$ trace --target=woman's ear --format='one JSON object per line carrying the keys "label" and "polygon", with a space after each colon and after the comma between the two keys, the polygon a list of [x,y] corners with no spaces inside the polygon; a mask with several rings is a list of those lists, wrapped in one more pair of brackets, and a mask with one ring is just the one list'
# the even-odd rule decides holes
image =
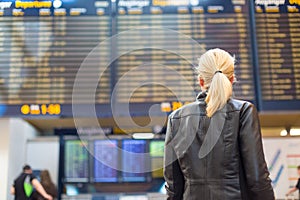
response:
{"label": "woman's ear", "polygon": [[229,79],[231,83],[232,84],[233,84],[235,77],[233,76]]}
{"label": "woman's ear", "polygon": [[199,83],[201,87],[204,87],[205,84],[203,79],[201,78],[199,78]]}

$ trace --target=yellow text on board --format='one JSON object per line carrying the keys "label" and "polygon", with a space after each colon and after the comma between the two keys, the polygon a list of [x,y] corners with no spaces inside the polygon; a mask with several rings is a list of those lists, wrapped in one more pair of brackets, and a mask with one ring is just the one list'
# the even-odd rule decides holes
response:
{"label": "yellow text on board", "polygon": [[300,0],[289,0],[290,5],[291,4],[295,4],[300,5]]}

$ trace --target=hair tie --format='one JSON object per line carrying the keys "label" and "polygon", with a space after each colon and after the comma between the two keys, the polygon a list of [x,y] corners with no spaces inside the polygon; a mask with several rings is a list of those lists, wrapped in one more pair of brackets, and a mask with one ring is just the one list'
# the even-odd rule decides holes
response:
{"label": "hair tie", "polygon": [[221,73],[223,72],[219,70],[217,72],[216,70],[214,74]]}

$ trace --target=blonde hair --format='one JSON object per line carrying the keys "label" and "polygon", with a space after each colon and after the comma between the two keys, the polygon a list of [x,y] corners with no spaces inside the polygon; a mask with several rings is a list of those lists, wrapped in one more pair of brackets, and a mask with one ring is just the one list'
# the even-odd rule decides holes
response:
{"label": "blonde hair", "polygon": [[207,95],[205,100],[207,104],[206,112],[208,117],[211,117],[217,111],[223,108],[232,94],[232,84],[229,80],[234,78],[234,64],[235,58],[227,52],[221,49],[216,48],[209,50],[200,57],[199,61],[199,65],[196,69],[198,74],[198,78],[204,80],[204,88],[208,89]]}

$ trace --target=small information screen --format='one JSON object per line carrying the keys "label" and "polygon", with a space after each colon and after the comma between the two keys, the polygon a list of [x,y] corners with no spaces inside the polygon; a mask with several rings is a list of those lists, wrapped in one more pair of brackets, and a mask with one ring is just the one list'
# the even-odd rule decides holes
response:
{"label": "small information screen", "polygon": [[65,142],[65,163],[64,161],[65,168],[65,172],[64,170],[65,176],[65,181],[68,182],[88,182],[89,180],[89,155],[88,151],[85,146],[88,143],[78,140],[70,140]]}
{"label": "small information screen", "polygon": [[149,145],[150,145],[149,148],[151,159],[152,179],[153,178],[163,178],[163,166],[164,152],[164,148],[165,142],[162,140],[157,140],[155,141],[151,141]]}
{"label": "small information screen", "polygon": [[94,141],[94,181],[97,182],[117,182],[118,180],[118,172],[117,170],[119,157],[118,156],[118,141],[116,140],[98,140]]}
{"label": "small information screen", "polygon": [[147,157],[142,154],[146,154],[147,146],[147,142],[144,140],[123,140],[122,143],[123,154],[122,157],[122,181],[125,182],[146,182],[147,180],[147,173],[146,173],[148,161]]}

